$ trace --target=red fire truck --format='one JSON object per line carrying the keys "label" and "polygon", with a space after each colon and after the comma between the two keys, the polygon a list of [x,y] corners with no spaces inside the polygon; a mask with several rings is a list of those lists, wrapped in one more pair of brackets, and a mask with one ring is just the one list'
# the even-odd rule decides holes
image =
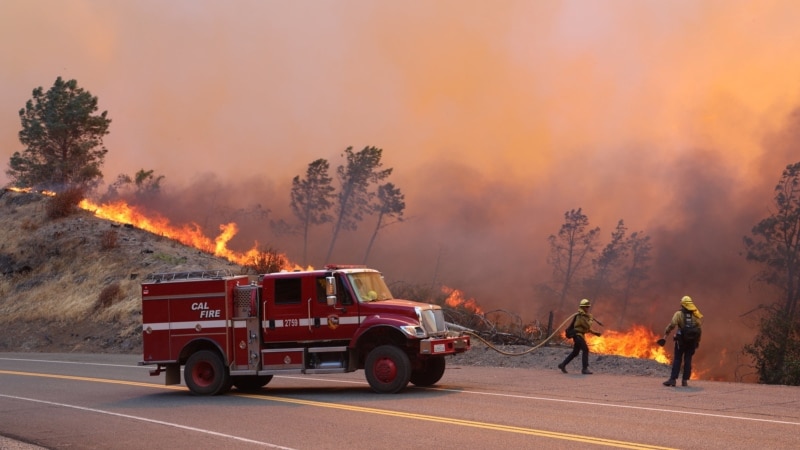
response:
{"label": "red fire truck", "polygon": [[277,374],[322,374],[351,372],[363,368],[370,387],[378,393],[397,393],[410,382],[418,386],[434,385],[445,372],[445,356],[466,351],[470,348],[470,336],[448,330],[441,307],[437,305],[394,299],[380,272],[361,266],[329,266],[321,270],[282,272],[251,277],[220,271],[206,271],[150,274],[141,285],[143,324],[143,365],[157,365],[150,375],[166,372],[166,385],[180,384],[180,367],[184,366],[184,382],[193,394],[212,395],[223,393],[233,386],[242,391],[260,389]]}

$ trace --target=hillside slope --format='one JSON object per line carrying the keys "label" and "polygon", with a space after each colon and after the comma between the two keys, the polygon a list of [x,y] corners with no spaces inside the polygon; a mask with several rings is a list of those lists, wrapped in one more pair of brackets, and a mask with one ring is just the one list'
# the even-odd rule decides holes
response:
{"label": "hillside slope", "polygon": [[5,190],[0,195],[0,325],[0,351],[75,352],[141,352],[141,327],[140,282],[148,273],[224,269],[236,273],[244,273],[242,267],[168,239],[137,229],[98,218],[89,212],[80,210],[64,218],[54,219],[47,218],[47,205],[51,198],[37,193],[23,193]]}
{"label": "hillside slope", "polygon": [[[0,325],[0,352],[87,353],[141,353],[141,323],[140,282],[149,273],[207,270],[227,270],[235,274],[246,273],[243,267],[148,232],[98,218],[86,211],[78,211],[66,217],[54,220],[47,217],[47,204],[51,198],[40,194],[3,191],[0,195]],[[506,346],[503,350],[521,356],[507,356],[492,350],[476,340],[474,350],[451,358],[451,364],[554,369],[570,350],[563,346],[547,346],[533,351],[523,346]],[[593,354],[591,360],[592,369],[598,372],[660,377],[668,375],[668,367],[652,360]]]}

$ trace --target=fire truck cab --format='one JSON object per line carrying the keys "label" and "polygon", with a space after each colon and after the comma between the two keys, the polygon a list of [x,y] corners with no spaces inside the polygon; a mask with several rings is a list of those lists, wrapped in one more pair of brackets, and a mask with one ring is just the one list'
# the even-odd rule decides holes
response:
{"label": "fire truck cab", "polygon": [[242,391],[259,389],[269,383],[274,375],[343,373],[363,369],[370,387],[377,393],[397,393],[410,382],[418,386],[429,386],[439,382],[445,371],[445,356],[466,351],[470,348],[469,336],[448,329],[440,306],[394,298],[379,271],[360,266],[328,265],[325,269],[274,273],[252,277],[220,271],[206,271],[150,274],[142,284],[143,344],[143,365],[157,365],[150,375],[166,372],[166,384],[180,384],[180,367],[184,366],[184,381],[193,394],[214,395],[226,392],[233,386]]}

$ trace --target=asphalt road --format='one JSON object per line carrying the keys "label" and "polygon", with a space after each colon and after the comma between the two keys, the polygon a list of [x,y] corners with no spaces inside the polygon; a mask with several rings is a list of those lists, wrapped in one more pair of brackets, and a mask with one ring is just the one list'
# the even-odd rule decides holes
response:
{"label": "asphalt road", "polygon": [[[477,449],[576,448],[795,449],[800,438],[800,388],[705,381],[694,381],[689,388],[666,388],[658,378],[626,376],[561,374],[558,370],[542,370],[450,366],[438,387],[425,389],[410,387],[397,395],[379,395],[371,392],[361,371],[350,374],[318,376],[279,376],[257,395],[232,393],[215,397],[195,397],[182,386],[163,386],[163,376],[150,378],[147,367],[136,366],[139,359],[136,355],[28,354],[0,353],[0,436],[47,448],[108,449],[290,448],[295,449]],[[0,439],[0,448],[26,448],[12,441]]]}

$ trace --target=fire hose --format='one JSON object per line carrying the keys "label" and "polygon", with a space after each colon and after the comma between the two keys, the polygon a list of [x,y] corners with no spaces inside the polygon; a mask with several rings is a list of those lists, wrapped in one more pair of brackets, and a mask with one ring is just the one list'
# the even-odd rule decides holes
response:
{"label": "fire hose", "polygon": [[[506,356],[521,356],[532,352],[540,348],[550,342],[551,339],[556,336],[565,325],[574,317],[579,313],[574,313],[568,317],[555,329],[553,333],[540,343],[522,352],[516,353],[508,352],[497,347],[479,335],[473,330],[453,324],[448,323],[448,326],[456,329],[476,338],[492,349]],[[604,325],[598,320],[594,319],[595,322],[602,326]]]}

